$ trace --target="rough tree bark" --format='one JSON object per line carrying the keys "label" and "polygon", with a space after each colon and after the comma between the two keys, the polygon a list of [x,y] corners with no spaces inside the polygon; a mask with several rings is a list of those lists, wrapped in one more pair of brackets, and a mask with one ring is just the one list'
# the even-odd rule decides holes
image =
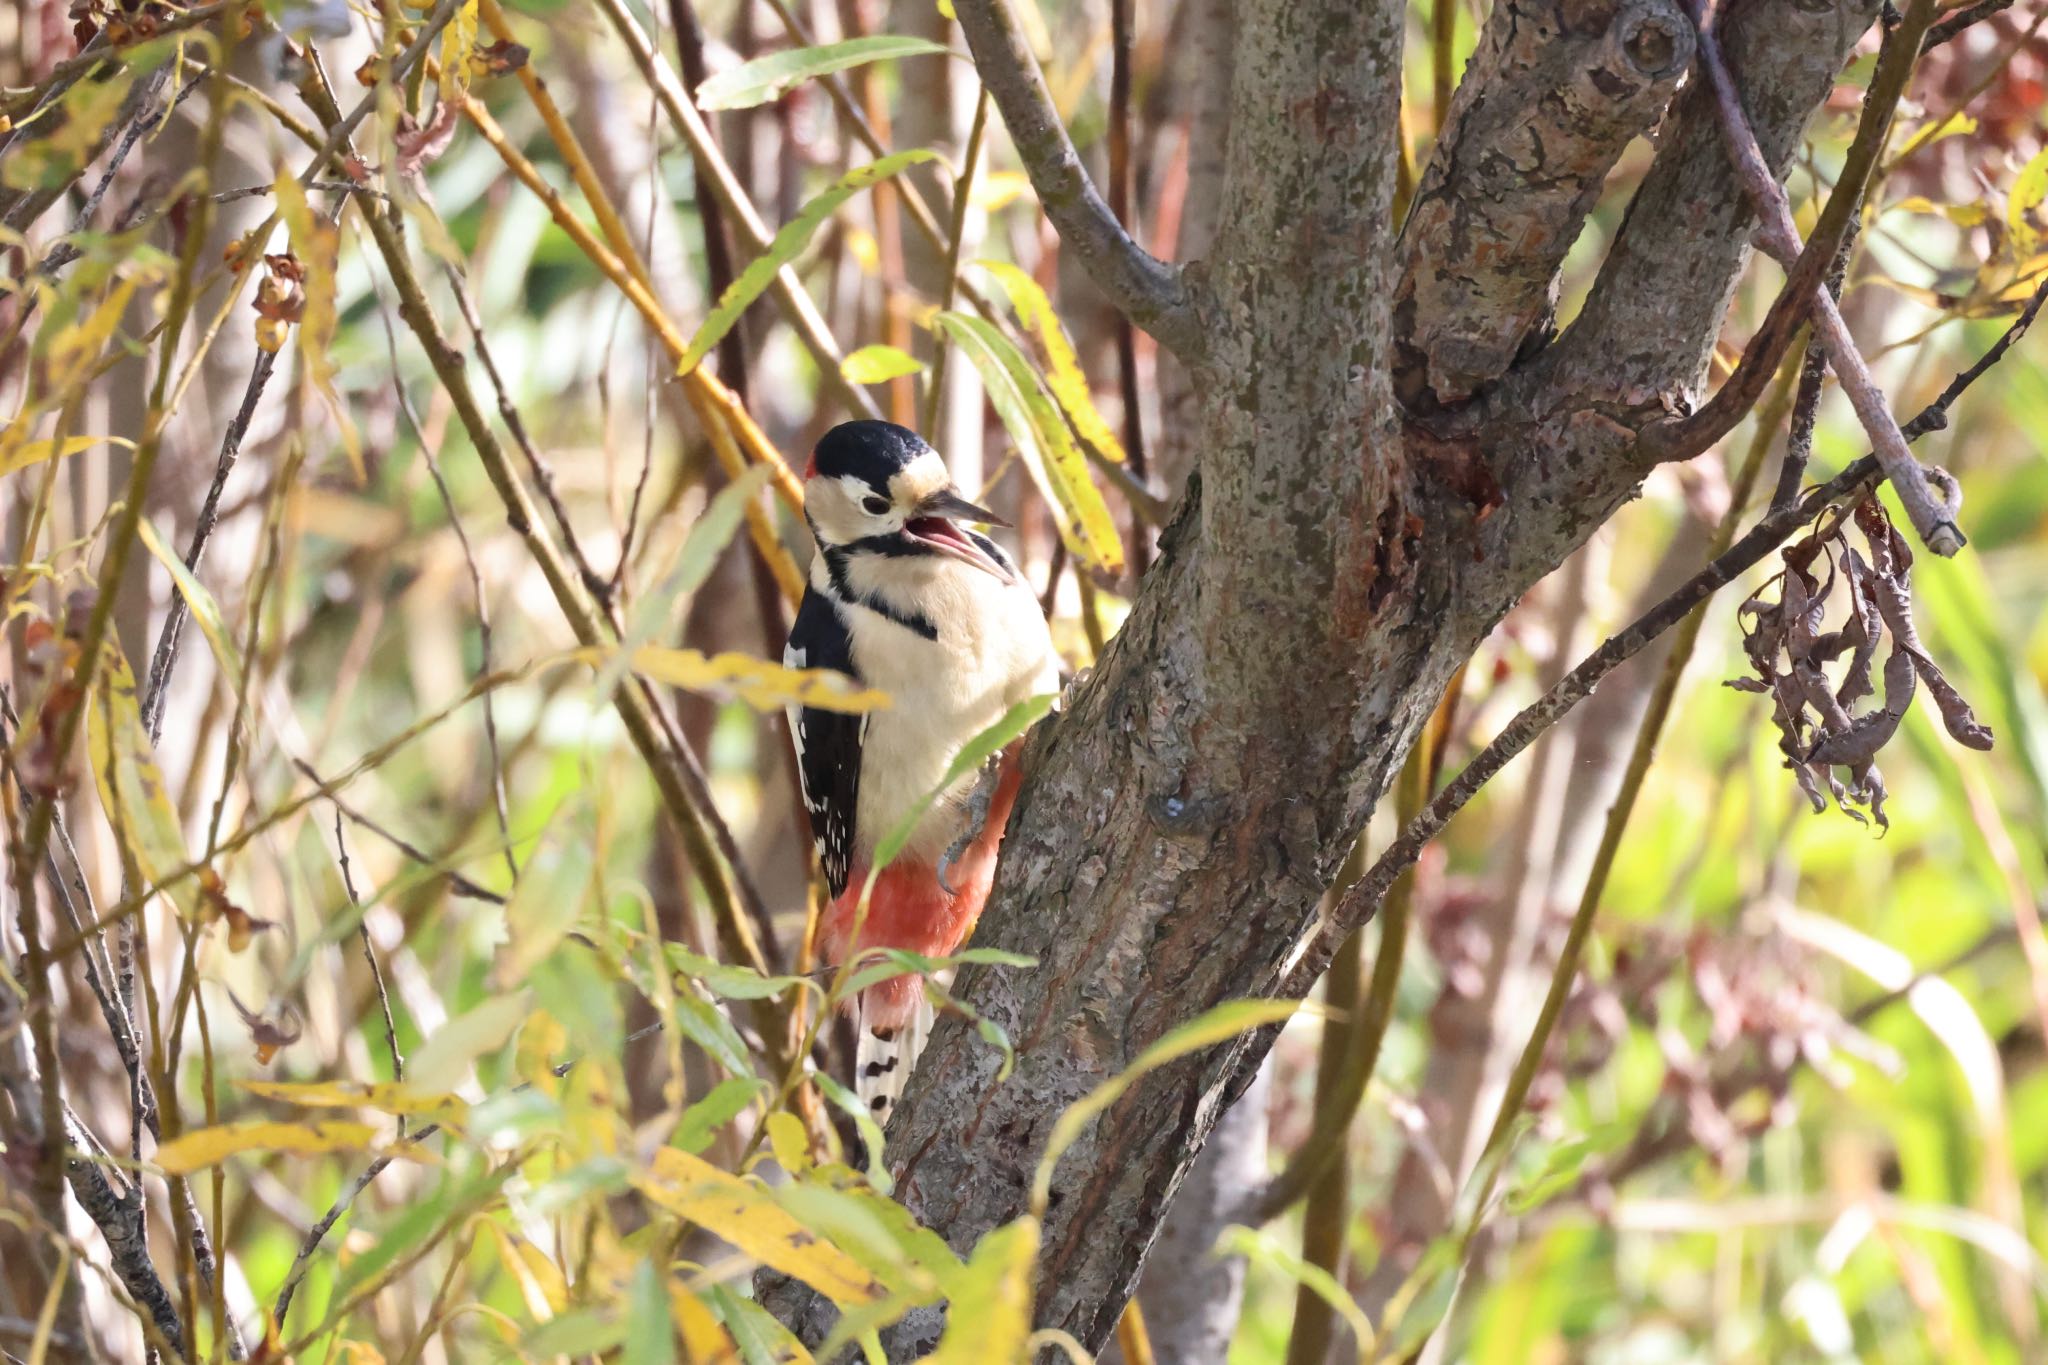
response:
{"label": "rough tree bark", "polygon": [[[1616,157],[1664,115],[1695,44],[1688,18],[1669,0],[1501,0],[1398,241],[1389,225],[1404,6],[1389,0],[1241,0],[1221,228],[1210,257],[1179,270],[1133,246],[1086,183],[1003,0],[958,0],[961,27],[1055,225],[1113,299],[1192,368],[1201,398],[1201,462],[1130,619],[1059,721],[1036,734],[980,943],[1035,956],[1034,971],[963,969],[956,988],[1016,1043],[1016,1074],[998,1084],[998,1060],[957,1017],[941,1020],[889,1135],[902,1199],[959,1249],[1024,1211],[1030,1173],[1057,1115],[1170,1029],[1220,1001],[1303,991],[1335,945],[1314,932],[1317,901],[1450,675],[1507,608],[1635,493],[1648,465],[1636,432],[1699,399],[1706,358],[1747,255],[1751,217],[1698,91],[1676,101],[1658,154],[1580,319],[1553,344],[1546,323],[1549,284]],[[1262,1033],[1147,1075],[1093,1124],[1059,1166],[1042,1244],[1037,1319],[1098,1349],[1110,1334],[1177,1184],[1271,1041]],[[1723,39],[1766,155],[1781,172],[1802,126],[1875,11],[1874,0],[1736,0]],[[892,1359],[915,1358],[935,1330],[928,1321],[891,1342]]]}

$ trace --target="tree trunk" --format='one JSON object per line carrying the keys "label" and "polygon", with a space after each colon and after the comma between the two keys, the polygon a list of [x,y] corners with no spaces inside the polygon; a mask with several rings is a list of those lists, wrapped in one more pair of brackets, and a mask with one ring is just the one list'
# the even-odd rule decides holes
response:
{"label": "tree trunk", "polygon": [[[1033,956],[1035,969],[965,968],[955,988],[1015,1043],[1016,1072],[998,1083],[998,1057],[956,1016],[942,1019],[892,1124],[889,1145],[907,1206],[959,1250],[1025,1211],[1031,1172],[1059,1115],[1174,1027],[1226,999],[1306,993],[1337,944],[1315,921],[1316,904],[1448,679],[1504,611],[1634,494],[1647,467],[1636,433],[1693,403],[1747,247],[1752,218],[1725,158],[1710,102],[1697,88],[1676,102],[1657,158],[1577,323],[1549,345],[1549,285],[1622,148],[1656,124],[1692,55],[1693,29],[1671,0],[1500,0],[1399,236],[1390,229],[1403,7],[1388,0],[1244,0],[1239,6],[1224,202],[1213,256],[1180,270],[1138,252],[1087,184],[1004,4],[959,0],[961,25],[1051,219],[1112,298],[1191,366],[1201,402],[1200,463],[1129,620],[1058,721],[1037,733],[979,944]],[[1096,1350],[1109,1338],[1168,1204],[1219,1115],[1248,1082],[1272,1038],[1268,1030],[1149,1073],[1088,1127],[1057,1168],[1041,1247],[1036,1318]],[[1780,168],[1871,12],[1862,2],[1751,3],[1734,5],[1722,35],[1767,159]],[[937,1328],[928,1321],[891,1342],[892,1358],[911,1359]]]}

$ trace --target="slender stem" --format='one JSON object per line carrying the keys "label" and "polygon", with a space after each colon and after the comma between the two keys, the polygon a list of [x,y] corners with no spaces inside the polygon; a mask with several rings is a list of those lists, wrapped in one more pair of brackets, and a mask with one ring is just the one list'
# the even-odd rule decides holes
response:
{"label": "slender stem", "polygon": [[[953,213],[945,247],[945,262],[942,274],[940,310],[950,309],[959,270],[959,262],[972,190],[985,137],[990,99],[985,87],[979,91],[964,152],[962,169],[954,187]],[[933,329],[934,356],[927,389],[923,429],[936,443],[940,436],[938,429],[949,350],[945,330]]]}

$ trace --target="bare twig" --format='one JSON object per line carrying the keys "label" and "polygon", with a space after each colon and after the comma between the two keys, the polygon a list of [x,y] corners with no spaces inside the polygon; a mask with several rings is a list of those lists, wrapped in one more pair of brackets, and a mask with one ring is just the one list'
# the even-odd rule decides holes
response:
{"label": "bare twig", "polygon": [[1132,240],[1089,177],[1054,106],[1038,65],[1007,0],[965,0],[955,7],[978,70],[1005,121],[1045,213],[1113,304],[1186,362],[1198,360],[1204,348],[1204,335],[1195,301],[1180,268],[1158,260]]}
{"label": "bare twig", "polygon": [[[1338,906],[1291,972],[1282,993],[1300,996],[1319,977],[1341,939],[1372,916],[1395,879],[1479,789],[1597,686],[1610,672],[1680,622],[1697,605],[1763,559],[1827,506],[1865,493],[1881,481],[1882,467],[1875,455],[1865,455],[1788,508],[1772,510],[1721,555],[1627,627],[1604,642],[1545,695],[1522,710],[1399,835]],[[2021,314],[1984,356],[1954,379],[1939,397],[1900,430],[1907,441],[1946,427],[1948,408],[2024,335],[2048,298],[2046,279]]]}
{"label": "bare twig", "polygon": [[448,882],[450,893],[491,904],[504,905],[506,897],[443,865],[444,861],[418,847],[345,802],[311,764],[295,758],[291,763],[305,776],[321,788],[329,801],[352,822],[370,831],[390,844],[411,860],[434,871]]}
{"label": "bare twig", "polygon": [[[1813,292],[1813,326],[1916,532],[1934,553],[1953,556],[1966,542],[1954,519],[1956,508],[1937,494],[1889,412],[1887,400],[1862,357],[1834,299],[1824,289]],[[1764,162],[1703,3],[1698,24],[1699,59],[1715,94],[1716,106],[1737,172],[1761,220],[1757,241],[1765,252],[1790,269],[1801,254],[1801,242],[1782,188]],[[1934,0],[1914,0],[1898,32],[1886,41],[1854,147],[1880,147],[1934,14]],[[1861,180],[1849,181],[1846,168],[1828,208],[1845,195],[1860,196]]]}

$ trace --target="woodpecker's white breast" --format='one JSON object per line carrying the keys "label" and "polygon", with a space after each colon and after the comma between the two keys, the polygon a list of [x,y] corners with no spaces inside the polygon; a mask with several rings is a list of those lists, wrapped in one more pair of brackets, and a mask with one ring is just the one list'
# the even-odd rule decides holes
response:
{"label": "woodpecker's white breast", "polygon": [[[853,662],[863,683],[889,693],[893,704],[870,714],[863,744],[856,825],[856,854],[862,860],[942,778],[961,745],[999,720],[1011,706],[1032,695],[1059,689],[1058,659],[1038,603],[1022,579],[1008,584],[972,566],[938,555],[896,557],[859,556],[849,564],[850,585],[857,593],[887,602],[901,614],[931,624],[935,640],[876,611],[855,607],[846,612]],[[957,834],[974,777],[969,773],[921,820],[902,856],[934,864]],[[822,565],[814,565],[814,586],[825,591]]]}

